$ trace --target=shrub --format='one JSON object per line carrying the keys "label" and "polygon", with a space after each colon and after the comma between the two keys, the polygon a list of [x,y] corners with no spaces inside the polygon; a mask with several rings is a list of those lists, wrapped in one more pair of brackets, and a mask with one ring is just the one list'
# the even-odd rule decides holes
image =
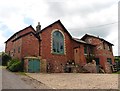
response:
{"label": "shrub", "polygon": [[8,64],[7,68],[11,71],[13,72],[22,71],[23,69],[22,70],[23,66],[22,68],[22,62],[16,59],[13,59],[9,61]]}
{"label": "shrub", "polygon": [[19,60],[18,62],[14,62],[9,68],[10,71],[15,72],[20,71],[21,67],[21,62]]}
{"label": "shrub", "polygon": [[13,59],[9,61],[7,65],[7,67],[8,69],[11,65],[12,67],[12,63],[13,64],[19,61],[20,60],[14,59]]}
{"label": "shrub", "polygon": [[3,66],[7,66],[7,63],[10,59],[11,61],[11,59],[10,55],[7,54],[3,52],[2,55],[2,64]]}

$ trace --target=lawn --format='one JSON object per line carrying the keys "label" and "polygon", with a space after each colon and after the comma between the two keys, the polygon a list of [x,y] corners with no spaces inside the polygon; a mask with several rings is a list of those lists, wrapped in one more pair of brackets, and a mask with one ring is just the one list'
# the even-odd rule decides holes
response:
{"label": "lawn", "polygon": [[26,75],[26,73],[24,72],[14,72],[17,74],[22,75]]}
{"label": "lawn", "polygon": [[120,74],[120,71],[116,72],[112,74]]}
{"label": "lawn", "polygon": [[0,69],[5,68],[7,67],[5,66],[1,66],[0,64]]}
{"label": "lawn", "polygon": [[120,74],[120,71],[117,71],[119,72],[115,72],[118,74]]}

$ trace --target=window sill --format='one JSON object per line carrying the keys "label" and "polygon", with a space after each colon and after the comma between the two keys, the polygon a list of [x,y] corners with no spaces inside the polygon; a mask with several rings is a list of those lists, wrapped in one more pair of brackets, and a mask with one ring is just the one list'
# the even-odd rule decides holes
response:
{"label": "window sill", "polygon": [[65,55],[65,53],[54,53],[54,52],[51,54],[56,55]]}
{"label": "window sill", "polygon": [[85,54],[83,55],[87,55],[89,54]]}

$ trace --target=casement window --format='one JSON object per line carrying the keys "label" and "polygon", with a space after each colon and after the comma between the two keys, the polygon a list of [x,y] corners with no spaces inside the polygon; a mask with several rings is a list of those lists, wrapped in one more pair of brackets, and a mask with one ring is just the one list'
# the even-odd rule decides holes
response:
{"label": "casement window", "polygon": [[15,49],[13,51],[15,54]]}
{"label": "casement window", "polygon": [[95,49],[91,46],[89,46],[89,53],[91,54],[95,53],[93,52],[94,50]]}
{"label": "casement window", "polygon": [[87,46],[84,46],[84,54],[87,54]]}
{"label": "casement window", "polygon": [[112,65],[112,59],[111,58],[107,58],[107,62],[111,63],[109,64]]}
{"label": "casement window", "polygon": [[11,55],[9,50],[8,54]]}
{"label": "casement window", "polygon": [[18,53],[20,53],[20,47],[18,47]]}
{"label": "casement window", "polygon": [[56,31],[52,33],[52,53],[57,54],[64,54],[64,38],[61,32],[60,31]]}
{"label": "casement window", "polygon": [[108,51],[111,51],[112,53],[112,48],[109,44],[108,46]]}

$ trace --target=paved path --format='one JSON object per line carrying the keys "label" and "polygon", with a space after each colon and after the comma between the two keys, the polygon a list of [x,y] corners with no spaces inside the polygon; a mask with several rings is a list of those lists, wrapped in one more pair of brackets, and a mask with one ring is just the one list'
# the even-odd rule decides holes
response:
{"label": "paved path", "polygon": [[[1,71],[2,74],[0,76],[1,77],[0,82],[2,82],[2,87],[1,85],[2,89],[51,89],[51,88],[42,83],[41,82],[34,79],[30,77],[23,75],[18,74],[20,73],[14,73],[10,72],[4,68],[2,68],[2,73]],[[1,88],[0,90],[1,91]]]}
{"label": "paved path", "polygon": [[28,85],[23,81],[21,80],[19,76],[6,70],[4,67],[2,70],[2,89],[34,89],[32,87]]}
{"label": "paved path", "polygon": [[36,73],[27,73],[27,75],[31,76],[31,77],[40,81],[50,87],[54,89],[118,89],[118,74],[89,74],[73,73],[54,73],[50,74]]}

